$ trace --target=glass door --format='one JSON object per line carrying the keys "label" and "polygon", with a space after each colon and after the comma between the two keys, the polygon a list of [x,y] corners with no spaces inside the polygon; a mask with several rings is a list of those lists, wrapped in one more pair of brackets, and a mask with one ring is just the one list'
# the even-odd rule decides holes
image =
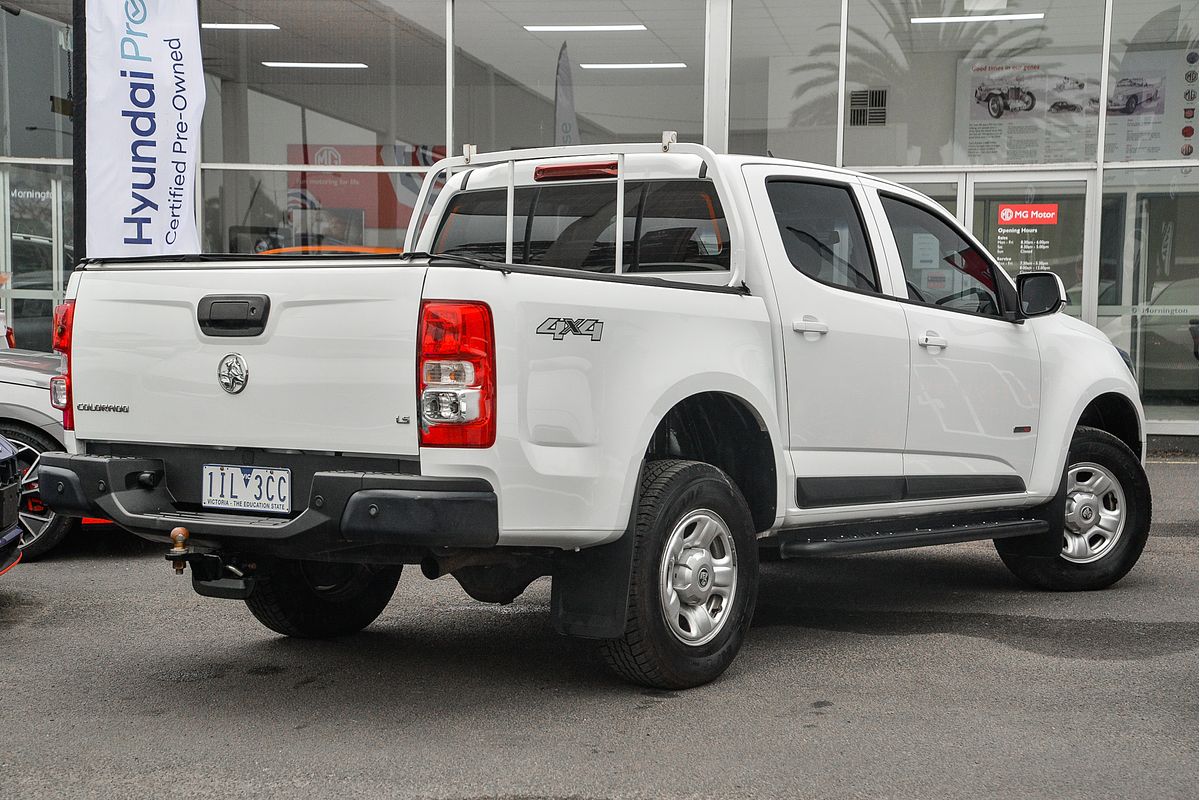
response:
{"label": "glass door", "polygon": [[70,169],[59,165],[35,166],[0,163],[0,189],[9,199],[7,212],[0,221],[0,308],[18,349],[51,351],[51,319],[53,307],[62,300],[69,270],[74,262],[71,234]]}
{"label": "glass door", "polygon": [[1087,240],[1088,198],[1094,174],[1086,172],[1039,172],[1035,173],[989,173],[968,175],[968,226],[1013,278],[1022,272],[1048,270],[1059,274],[1067,290],[1069,305],[1066,312],[1078,317],[1083,316],[1084,304],[1098,284],[1102,294],[1105,285],[1094,272],[1097,260]]}

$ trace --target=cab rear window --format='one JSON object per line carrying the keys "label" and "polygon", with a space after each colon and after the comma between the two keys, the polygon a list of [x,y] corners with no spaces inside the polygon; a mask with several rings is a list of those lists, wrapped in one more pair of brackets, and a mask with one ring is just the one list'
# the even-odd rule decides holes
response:
{"label": "cab rear window", "polygon": [[[729,269],[728,228],[712,182],[703,180],[626,182],[625,210],[622,222],[623,260],[626,272],[720,271]],[[614,272],[616,195],[614,181],[521,187],[514,194],[514,262],[604,273]],[[505,189],[468,191],[453,198],[436,237],[433,252],[462,255],[489,260],[503,260],[505,248]]]}

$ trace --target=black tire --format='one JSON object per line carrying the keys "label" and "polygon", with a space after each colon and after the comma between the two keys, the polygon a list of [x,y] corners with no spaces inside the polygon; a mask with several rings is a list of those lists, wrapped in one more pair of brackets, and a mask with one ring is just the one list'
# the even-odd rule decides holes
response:
{"label": "black tire", "polygon": [[990,116],[997,119],[1003,117],[1005,106],[1003,98],[998,95],[992,95],[987,98],[987,109]]}
{"label": "black tire", "polygon": [[1124,113],[1128,115],[1132,114],[1137,110],[1139,103],[1137,98],[1133,96],[1129,96],[1124,106]]}
{"label": "black tire", "polygon": [[1024,98],[1026,105],[1025,111],[1033,110],[1036,104],[1036,97],[1032,93],[1028,91],[1024,93]]}
{"label": "black tire", "polygon": [[1137,562],[1147,542],[1151,523],[1152,505],[1149,483],[1140,459],[1120,440],[1103,430],[1081,426],[1076,429],[1069,451],[1067,472],[1074,465],[1090,463],[1105,467],[1116,479],[1124,495],[1125,515],[1124,525],[1117,540],[1103,556],[1090,563],[1074,563],[1063,554],[1053,557],[1023,555],[1007,551],[1003,539],[996,543],[1002,561],[1020,579],[1038,588],[1055,591],[1081,591],[1103,589],[1113,585],[1127,574]]}
{"label": "black tire", "polygon": [[365,628],[381,614],[393,595],[401,572],[401,567],[372,567],[364,565],[280,560],[262,566],[251,596],[244,601],[252,614],[267,628],[289,637],[321,639],[353,634]]}
{"label": "black tire", "polygon": [[[710,682],[722,674],[739,651],[754,612],[758,586],[758,548],[750,511],[740,491],[721,470],[705,463],[677,460],[660,460],[645,465],[636,510],[633,570],[630,583],[626,626],[623,636],[601,642],[601,651],[609,666],[620,676],[632,682],[660,689],[690,688]],[[724,521],[735,552],[736,585],[712,640],[696,645],[685,643],[668,627],[667,616],[659,597],[662,560],[669,538],[686,516],[698,510],[708,510]]]}
{"label": "black tire", "polygon": [[22,530],[20,546],[24,562],[33,561],[43,557],[59,545],[76,526],[77,520],[57,514],[41,505],[40,493],[26,493],[33,485],[31,481],[36,480],[36,466],[42,453],[64,450],[63,446],[43,431],[17,423],[0,423],[0,434],[11,441],[17,450],[17,457],[25,475],[20,503],[20,519]]}

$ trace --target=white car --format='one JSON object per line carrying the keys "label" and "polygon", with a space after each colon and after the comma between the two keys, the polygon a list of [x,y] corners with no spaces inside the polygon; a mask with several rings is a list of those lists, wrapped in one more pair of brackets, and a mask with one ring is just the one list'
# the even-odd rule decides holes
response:
{"label": "white car", "polygon": [[691,687],[718,677],[740,648],[755,607],[760,547],[790,558],[991,539],[1010,570],[1035,587],[1096,590],[1120,580],[1139,558],[1150,527],[1150,491],[1141,462],[1145,428],[1136,385],[1116,349],[1095,329],[1058,312],[1067,297],[1053,273],[1026,273],[1015,283],[939,205],[905,187],[846,171],[770,158],[721,155],[665,137],[662,144],[543,149],[447,158],[428,176],[417,206],[430,212],[399,257],[226,257],[88,261],[75,271],[55,321],[56,347],[69,355],[70,373],[54,381],[75,454],[43,457],[47,501],[60,512],[110,518],[147,539],[171,543],[168,557],[202,595],[244,599],[253,615],[274,631],[301,638],[345,635],[369,625],[388,604],[403,565],[419,563],[430,578],[449,573],[476,599],[508,603],[538,576],[552,575],[552,621],[561,633],[599,639],[611,667],[630,680],[661,687]]}
{"label": "white car", "polygon": [[1118,80],[1108,103],[1110,109],[1122,110],[1125,114],[1133,114],[1140,106],[1158,102],[1160,94],[1161,82],[1148,80],[1143,78],[1123,78]]}

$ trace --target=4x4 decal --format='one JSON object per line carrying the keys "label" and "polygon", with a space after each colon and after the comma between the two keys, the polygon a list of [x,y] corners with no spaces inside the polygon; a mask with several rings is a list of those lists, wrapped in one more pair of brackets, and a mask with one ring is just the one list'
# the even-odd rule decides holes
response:
{"label": "4x4 decal", "polygon": [[573,335],[588,336],[594,341],[601,341],[604,323],[596,319],[575,319],[556,317],[551,317],[540,324],[536,330],[537,334],[552,335],[556,341],[562,341],[568,334]]}

